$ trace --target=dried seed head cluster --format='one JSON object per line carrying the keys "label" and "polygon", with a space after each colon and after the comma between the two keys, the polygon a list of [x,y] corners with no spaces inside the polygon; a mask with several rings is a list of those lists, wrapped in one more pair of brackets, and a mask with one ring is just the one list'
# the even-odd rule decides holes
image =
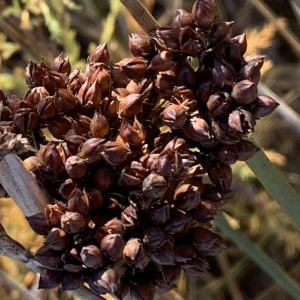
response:
{"label": "dried seed head cluster", "polygon": [[[1,106],[0,132],[16,132],[33,139],[38,148],[35,155],[24,159],[24,166],[36,175],[53,199],[44,212],[28,219],[35,232],[45,236],[45,244],[36,252],[36,259],[45,266],[40,281],[40,287],[50,288],[62,283],[62,289],[75,289],[87,282],[93,291],[100,294],[111,293],[121,300],[129,291],[135,299],[153,299],[155,293],[163,293],[173,288],[182,270],[193,277],[204,274],[208,267],[206,257],[220,253],[226,246],[221,237],[210,230],[210,222],[216,215],[218,210],[226,201],[232,178],[230,164],[251,158],[259,149],[244,138],[253,131],[257,119],[272,113],[278,104],[270,97],[257,95],[257,86],[263,61],[263,56],[243,56],[246,49],[246,35],[229,38],[232,22],[215,22],[217,12],[214,0],[197,0],[190,13],[178,8],[172,27],[155,28],[149,36],[132,34],[129,40],[129,47],[133,57],[124,59],[110,66],[110,55],[106,44],[101,45],[88,57],[86,72],[76,69],[72,72],[68,59],[60,55],[51,63],[30,63],[26,70],[26,79],[29,89],[24,98],[0,94]],[[48,141],[41,132],[46,127],[57,140]],[[211,183],[202,183],[204,173],[209,176]]]}

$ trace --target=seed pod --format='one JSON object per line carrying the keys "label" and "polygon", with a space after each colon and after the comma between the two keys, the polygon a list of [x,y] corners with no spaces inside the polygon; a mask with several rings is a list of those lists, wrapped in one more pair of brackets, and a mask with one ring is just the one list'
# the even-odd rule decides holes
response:
{"label": "seed pod", "polygon": [[64,199],[68,199],[70,195],[75,188],[80,188],[81,185],[80,182],[75,179],[69,178],[62,183],[61,184],[59,188],[59,192],[62,196]]}
{"label": "seed pod", "polygon": [[55,138],[60,139],[69,131],[72,125],[72,123],[71,119],[66,116],[56,116],[55,118],[48,122],[48,128],[50,132]]}
{"label": "seed pod", "polygon": [[234,76],[231,70],[225,65],[220,63],[216,60],[214,60],[214,66],[212,72],[213,77],[215,84],[222,88],[226,90],[230,90],[234,82]]}
{"label": "seed pod", "polygon": [[216,116],[224,116],[230,114],[230,113],[232,110],[230,103],[231,101],[230,95],[228,93],[224,92],[225,93],[215,93],[210,96],[207,102],[207,106],[208,110]]}
{"label": "seed pod", "polygon": [[50,224],[46,218],[44,212],[41,212],[29,217],[26,217],[27,221],[28,221],[30,226],[37,234],[45,236],[50,232],[51,228]]}
{"label": "seed pod", "polygon": [[55,107],[58,112],[66,112],[71,109],[73,109],[76,105],[78,100],[77,99],[71,91],[66,89],[57,89],[55,92],[53,99],[53,102]]}
{"label": "seed pod", "polygon": [[19,108],[14,114],[12,119],[16,128],[19,132],[30,132],[37,124],[38,118],[36,114],[32,109],[28,108]]}
{"label": "seed pod", "polygon": [[206,48],[208,43],[206,36],[201,30],[200,28],[196,28],[196,30],[192,29],[192,28],[188,26],[180,30],[179,39],[181,46],[181,50],[185,52],[187,54],[192,56],[196,56],[203,52]]}
{"label": "seed pod", "polygon": [[135,284],[131,284],[130,289],[130,293],[134,300],[153,300],[155,295],[155,288],[153,284],[151,282],[147,281],[140,281]]}
{"label": "seed pod", "polygon": [[174,204],[177,208],[185,210],[190,210],[195,208],[199,205],[200,201],[200,193],[197,187],[190,184],[183,184],[175,191],[174,198]]}
{"label": "seed pod", "polygon": [[216,145],[217,144],[216,140],[215,140],[211,129],[205,120],[201,118],[196,117],[189,120],[186,125],[184,129],[187,136],[194,140],[199,142],[205,147],[212,147]]}
{"label": "seed pod", "polygon": [[81,158],[77,156],[73,155],[68,158],[65,163],[65,169],[68,174],[71,178],[81,178],[85,175],[87,170],[85,161]]}
{"label": "seed pod", "polygon": [[53,227],[51,230],[48,234],[45,241],[45,246],[49,248],[50,249],[57,251],[60,251],[64,249],[68,246],[71,241],[71,240],[70,236],[65,233],[62,229]]}
{"label": "seed pod", "polygon": [[237,103],[244,105],[247,105],[251,103],[256,99],[257,95],[257,86],[252,81],[248,80],[242,80],[237,83],[233,88],[231,95]]}
{"label": "seed pod", "polygon": [[83,246],[80,253],[80,257],[83,263],[89,268],[96,269],[102,265],[103,261],[103,257],[102,253],[98,247],[94,245],[90,244],[90,245]]}
{"label": "seed pod", "polygon": [[100,269],[97,271],[92,275],[88,277],[88,282],[89,286],[93,292],[94,291],[97,294],[101,294],[112,293],[116,292],[120,286],[120,277],[118,273],[115,269],[109,268],[105,268],[107,269]]}
{"label": "seed pod", "polygon": [[187,119],[186,111],[185,110],[182,106],[174,104],[172,104],[163,110],[163,119],[164,123],[172,129],[175,130],[180,128],[183,127]]}
{"label": "seed pod", "polygon": [[126,232],[122,222],[118,219],[116,218],[114,218],[108,221],[101,227],[101,231],[105,233],[106,234],[118,234],[123,237],[125,235],[125,231]]}
{"label": "seed pod", "polygon": [[210,167],[209,171],[208,169],[208,174],[211,181],[216,185],[221,188],[225,192],[229,190],[232,180],[232,171],[230,167],[226,164],[222,163],[214,167]]}
{"label": "seed pod", "polygon": [[180,46],[178,38],[179,33],[178,29],[170,27],[160,27],[155,30],[155,32],[156,33],[152,32],[153,37],[153,41],[158,45],[158,48],[160,48],[164,50],[176,51],[179,47]]}
{"label": "seed pod", "polygon": [[166,230],[172,234],[176,234],[180,235],[186,233],[189,227],[189,223],[192,219],[191,216],[184,211],[171,207],[170,210],[170,216],[165,225]]}
{"label": "seed pod", "polygon": [[129,157],[131,153],[130,149],[128,148],[122,143],[112,141],[108,141],[104,144],[104,148],[102,152],[102,156],[107,163],[113,167],[120,167],[127,163]]}
{"label": "seed pod", "polygon": [[166,265],[162,266],[162,275],[164,279],[168,286],[172,286],[179,278],[181,273],[181,267],[178,265],[173,266],[169,265]]}
{"label": "seed pod", "polygon": [[133,58],[125,58],[120,61],[121,62],[116,63],[117,66],[122,67],[121,68],[127,77],[132,80],[138,81],[142,80],[145,76],[147,72],[147,62],[144,58],[140,57],[135,57]]}
{"label": "seed pod", "polygon": [[68,198],[68,210],[72,212],[79,212],[80,214],[84,214],[86,213],[88,209],[87,204],[87,198],[85,194],[78,188],[74,188],[74,189],[70,194]]}
{"label": "seed pod", "polygon": [[67,209],[62,206],[58,204],[53,204],[55,205],[47,205],[44,210],[46,216],[51,226],[56,226],[60,225],[61,218],[64,213],[65,213],[66,210]]}
{"label": "seed pod", "polygon": [[155,90],[163,95],[168,96],[168,98],[171,94],[173,90],[175,83],[176,79],[175,74],[173,71],[167,71],[165,72],[159,72],[156,76],[154,80],[154,86]]}
{"label": "seed pod", "polygon": [[132,206],[130,205],[123,210],[121,214],[121,220],[125,229],[133,230],[134,229],[139,226],[139,220],[136,209]]}
{"label": "seed pod", "polygon": [[146,133],[144,128],[142,124],[136,118],[132,126],[131,125],[128,121],[124,120],[122,122],[120,128],[120,136],[124,142],[129,144],[133,146],[134,147],[139,147],[145,141],[145,137]]}
{"label": "seed pod", "polygon": [[60,256],[54,250],[50,249],[46,246],[43,246],[37,250],[35,254],[35,258],[38,262],[47,267],[57,267],[61,263]]}
{"label": "seed pod", "polygon": [[129,95],[125,97],[120,100],[120,107],[119,109],[120,115],[125,117],[127,116],[131,116],[139,114],[142,110],[143,104],[143,99],[141,95],[142,94],[129,94]]}
{"label": "seed pod", "polygon": [[197,93],[197,95],[201,101],[206,102],[209,100],[210,95],[211,95],[214,93],[216,88],[216,84],[212,81],[206,81],[202,83],[198,86]]}
{"label": "seed pod", "polygon": [[145,35],[133,33],[129,37],[129,49],[133,56],[138,57],[143,57],[147,59],[153,57],[156,53],[154,45],[151,41],[149,37]]}
{"label": "seed pod", "polygon": [[182,243],[175,245],[174,252],[175,250],[175,258],[176,262],[181,263],[186,263],[196,257],[196,252],[193,246],[187,243]]}
{"label": "seed pod", "polygon": [[63,88],[67,88],[69,78],[67,75],[60,73],[56,71],[47,71],[47,72],[43,79],[43,84],[42,84],[47,90],[52,92],[53,93],[54,93],[56,89]]}
{"label": "seed pod", "polygon": [[215,3],[214,0],[197,0],[193,5],[191,13],[191,15],[194,21],[197,22],[200,27],[207,27],[213,23],[216,17],[217,13],[217,8]]}
{"label": "seed pod", "polygon": [[61,284],[62,280],[62,272],[49,269],[44,267],[45,268],[42,268],[40,276],[38,285],[38,289],[51,289],[57,287]]}
{"label": "seed pod", "polygon": [[96,111],[95,112],[90,124],[90,129],[91,133],[94,138],[102,138],[107,135],[110,131],[110,126],[105,116]]}
{"label": "seed pod", "polygon": [[63,53],[61,53],[57,56],[56,56],[52,63],[50,64],[50,68],[53,72],[54,71],[68,75],[71,73],[71,66],[68,57],[63,58]]}
{"label": "seed pod", "polygon": [[64,139],[67,144],[67,147],[71,154],[73,155],[77,155],[79,149],[83,143],[87,141],[87,138],[84,137],[80,135],[76,134],[71,134],[67,133]]}
{"label": "seed pod", "polygon": [[33,173],[34,175],[39,177],[45,171],[45,167],[41,160],[34,156],[31,156],[23,160],[23,165],[27,170],[28,171]]}
{"label": "seed pod", "polygon": [[247,45],[246,34],[244,33],[240,35],[238,35],[236,36],[231,39],[232,42],[237,44],[239,47],[241,55],[244,55],[247,49]]}
{"label": "seed pod", "polygon": [[61,216],[61,221],[60,219],[61,227],[65,232],[72,234],[80,232],[86,225],[86,223],[84,217],[79,213],[75,212],[71,212],[67,211],[66,213]]}
{"label": "seed pod", "polygon": [[154,248],[160,247],[166,240],[166,238],[163,230],[157,227],[149,227],[144,230],[144,233],[143,242],[149,246],[149,247]]}
{"label": "seed pod", "polygon": [[167,189],[167,183],[163,176],[162,176],[152,173],[145,178],[143,182],[142,189],[144,193],[147,197],[154,198],[160,198],[163,196]]}
{"label": "seed pod", "polygon": [[243,109],[237,109],[233,111],[232,112],[228,118],[228,124],[230,128],[231,129],[237,132],[245,134],[248,134],[252,132],[256,122],[253,115],[250,111]]}
{"label": "seed pod", "polygon": [[143,271],[146,267],[148,264],[150,260],[148,256],[147,257],[147,252],[145,248],[140,240],[136,238],[132,238],[127,241],[123,251],[123,256],[127,264],[133,269],[139,269]]}
{"label": "seed pod", "polygon": [[28,64],[25,70],[25,80],[27,85],[31,87],[39,86],[43,86],[43,78],[45,77],[46,73],[45,69],[37,65],[36,63],[32,62],[29,64]]}
{"label": "seed pod", "polygon": [[182,264],[181,267],[188,276],[193,276],[198,277],[204,275],[209,267],[208,263],[204,260],[197,257],[196,258],[189,262],[190,263]]}
{"label": "seed pod", "polygon": [[62,291],[69,290],[75,290],[81,287],[84,283],[85,282],[82,275],[83,274],[71,272],[65,272],[63,276],[62,282],[61,285]]}
{"label": "seed pod", "polygon": [[161,247],[156,247],[155,249],[151,249],[149,252],[149,253],[151,260],[160,265],[170,265],[174,266],[176,264],[175,261],[175,257],[174,248],[172,244],[168,241],[167,241],[160,246]]}
{"label": "seed pod", "polygon": [[239,152],[236,146],[232,145],[221,145],[223,146],[219,149],[218,154],[220,161],[226,164],[233,164],[238,160],[239,156]]}
{"label": "seed pod", "polygon": [[266,116],[273,112],[275,109],[279,104],[274,99],[269,96],[265,95],[260,95],[262,96],[258,96],[254,102],[251,104],[253,104],[253,108],[251,108],[251,110],[254,116],[257,118],[265,117]]}
{"label": "seed pod", "polygon": [[91,138],[87,140],[87,141],[83,143],[79,149],[79,151],[78,156],[83,159],[84,159],[89,163],[91,164],[100,161],[102,158],[102,151],[104,150],[104,146],[105,140],[100,138]]}
{"label": "seed pod", "polygon": [[87,207],[89,211],[98,210],[96,209],[100,208],[103,202],[103,197],[100,191],[96,189],[92,188],[90,188],[86,190],[85,189],[84,193],[87,200]]}
{"label": "seed pod", "polygon": [[149,211],[148,214],[148,218],[153,224],[157,225],[161,225],[165,223],[169,217],[170,213],[170,208],[168,204],[164,203],[162,204],[153,206]]}
{"label": "seed pod", "polygon": [[49,169],[55,173],[59,173],[63,170],[64,164],[63,159],[54,143],[50,143],[47,145],[42,157],[43,162],[47,169]]}
{"label": "seed pod", "polygon": [[239,76],[241,80],[247,79],[255,83],[256,84],[258,84],[260,79],[260,70],[264,62],[264,56],[256,55],[249,55],[251,56],[246,56],[244,59],[245,63],[244,64],[240,69],[238,73],[238,77]]}
{"label": "seed pod", "polygon": [[234,22],[232,21],[230,22],[221,22],[215,23],[212,25],[208,40],[209,42],[209,47],[212,47],[220,43],[225,40],[229,38],[231,28]]}
{"label": "seed pod", "polygon": [[89,56],[87,60],[89,64],[90,63],[92,62],[99,63],[105,63],[107,66],[110,60],[110,55],[107,47],[107,43],[103,43],[95,48],[91,54]]}
{"label": "seed pod", "polygon": [[58,113],[57,109],[55,107],[53,100],[53,96],[46,96],[46,97],[41,99],[37,105],[36,108],[36,112],[40,119],[45,120],[45,119],[49,119],[55,117]]}
{"label": "seed pod", "polygon": [[115,261],[122,256],[124,247],[125,247],[125,242],[120,234],[108,234],[102,239],[100,244],[100,248],[104,255],[110,260]]}
{"label": "seed pod", "polygon": [[254,156],[260,149],[253,144],[252,142],[245,140],[244,140],[240,143],[236,144],[238,156],[238,160],[243,161],[247,160]]}
{"label": "seed pod", "polygon": [[173,53],[170,51],[161,51],[160,53],[156,54],[152,60],[151,59],[150,64],[148,68],[155,71],[167,71],[172,69],[176,66],[176,62],[172,61]]}
{"label": "seed pod", "polygon": [[183,28],[188,26],[193,28],[194,27],[194,23],[191,14],[186,11],[182,9],[177,9],[173,20],[173,27],[179,30]]}
{"label": "seed pod", "polygon": [[218,235],[203,227],[199,227],[195,229],[194,229],[192,233],[192,240],[193,244],[198,251],[206,251],[210,249],[217,241],[218,243]]}
{"label": "seed pod", "polygon": [[208,222],[214,219],[216,216],[218,212],[217,211],[213,204],[208,201],[204,200],[202,200],[198,208],[190,212],[190,213],[194,220],[198,221],[199,222]]}
{"label": "seed pod", "polygon": [[111,187],[114,181],[114,177],[113,173],[110,169],[102,167],[103,168],[98,169],[93,175],[93,182],[96,188],[101,191],[105,191]]}

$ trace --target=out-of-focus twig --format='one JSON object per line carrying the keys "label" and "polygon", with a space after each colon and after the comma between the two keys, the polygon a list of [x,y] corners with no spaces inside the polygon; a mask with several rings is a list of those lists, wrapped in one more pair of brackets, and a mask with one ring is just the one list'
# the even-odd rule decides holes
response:
{"label": "out-of-focus twig", "polygon": [[220,266],[228,285],[228,289],[230,293],[233,300],[243,300],[243,297],[236,281],[233,275],[230,271],[230,266],[226,254],[223,252],[217,256],[217,260]]}
{"label": "out-of-focus twig", "polygon": [[152,30],[156,28],[158,24],[151,14],[149,12],[143,5],[140,1],[136,0],[120,0],[133,17],[139,24],[146,33],[148,33]]}
{"label": "out-of-focus twig", "polygon": [[275,25],[278,31],[282,36],[290,45],[293,50],[297,55],[300,59],[300,42],[298,38],[288,29],[284,22],[281,22],[273,11],[265,4],[260,0],[248,0],[257,10],[259,12],[264,16],[267,20]]}

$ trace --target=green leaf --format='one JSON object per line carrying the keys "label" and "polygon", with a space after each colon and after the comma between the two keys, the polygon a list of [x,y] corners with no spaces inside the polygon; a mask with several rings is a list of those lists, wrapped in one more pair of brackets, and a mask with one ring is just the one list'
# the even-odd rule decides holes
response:
{"label": "green leaf", "polygon": [[227,221],[224,216],[219,214],[217,218],[214,222],[221,231],[228,237],[243,251],[263,270],[287,292],[291,296],[295,299],[300,299],[300,287],[294,279],[290,277],[288,273],[279,266],[264,252],[256,245],[247,239],[240,231],[233,229]]}

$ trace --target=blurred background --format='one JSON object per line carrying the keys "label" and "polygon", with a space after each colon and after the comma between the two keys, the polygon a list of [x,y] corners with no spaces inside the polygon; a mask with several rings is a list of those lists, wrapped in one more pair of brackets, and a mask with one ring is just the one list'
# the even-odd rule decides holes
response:
{"label": "blurred background", "polygon": [[[18,0],[6,1],[0,0],[0,88],[7,94],[16,94],[22,97],[27,89],[24,78],[25,67],[30,61],[39,62],[42,58],[49,64],[55,56],[62,52],[69,57],[72,67],[85,69],[85,61],[90,52],[99,44],[107,41],[112,63],[130,55],[128,48],[128,35],[132,32],[143,33],[139,26],[126,11],[118,0],[103,0],[99,1],[85,0]],[[297,192],[300,193],[300,124],[299,120],[300,106],[300,0],[215,0],[219,9],[218,21],[234,21],[232,36],[245,32],[247,36],[248,48],[246,55],[259,54],[266,56],[261,79],[264,88],[271,90],[280,101],[287,104],[292,111],[279,109],[258,123],[253,137]],[[231,226],[242,231],[243,235],[263,248],[274,261],[282,267],[295,279],[300,283],[300,235],[280,207],[266,192],[245,163],[240,162],[233,165],[234,177],[232,187],[231,200],[222,209],[226,214]],[[240,250],[228,240],[230,247],[224,253],[210,260],[211,271],[202,278],[188,278],[183,275],[178,282],[176,291],[163,295],[162,299],[171,300],[248,300],[285,300],[292,299],[283,291]],[[7,258],[0,257],[0,291],[1,299],[75,299],[71,295],[58,289],[47,291],[37,291],[37,275]],[[0,198],[0,221],[10,235],[34,252],[43,243],[42,238],[35,235],[22,214],[10,198]],[[176,9],[182,8],[190,12],[194,0],[142,0],[145,5],[161,25],[171,25]]]}

